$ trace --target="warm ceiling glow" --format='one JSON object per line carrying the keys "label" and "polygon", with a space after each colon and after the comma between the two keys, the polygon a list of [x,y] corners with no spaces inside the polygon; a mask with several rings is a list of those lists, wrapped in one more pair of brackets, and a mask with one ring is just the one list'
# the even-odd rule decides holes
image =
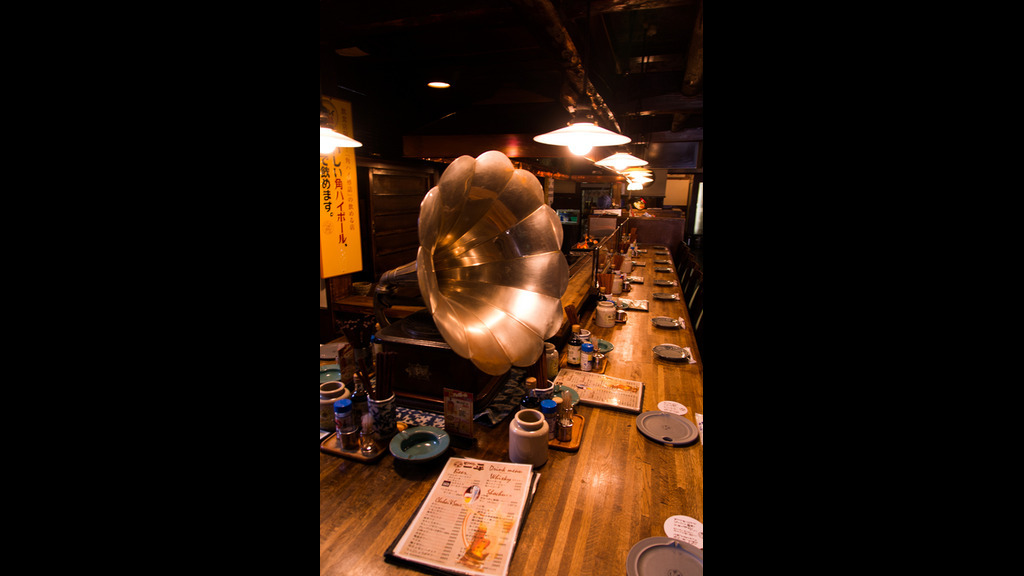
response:
{"label": "warm ceiling glow", "polygon": [[451,86],[449,83],[441,81],[432,81],[428,82],[427,86],[434,88],[441,89],[448,88]]}

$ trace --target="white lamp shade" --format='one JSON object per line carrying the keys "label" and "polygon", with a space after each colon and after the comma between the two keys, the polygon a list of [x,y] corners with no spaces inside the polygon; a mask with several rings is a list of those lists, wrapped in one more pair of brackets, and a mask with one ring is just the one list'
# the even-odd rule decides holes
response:
{"label": "white lamp shade", "polygon": [[633,183],[646,183],[653,182],[653,179],[646,175],[642,175],[638,174],[632,175],[627,174],[625,176],[628,182]]}
{"label": "white lamp shade", "polygon": [[339,147],[361,147],[362,143],[355,140],[349,137],[324,127],[320,127],[320,154],[327,154]]}
{"label": "white lamp shade", "polygon": [[631,141],[630,137],[601,128],[594,123],[580,122],[566,127],[533,137],[535,141],[544,144],[566,146],[575,154],[582,155],[589,151],[592,147],[621,145]]}
{"label": "white lamp shade", "polygon": [[619,152],[608,157],[596,162],[597,165],[608,167],[620,172],[627,168],[648,165],[647,161],[635,157],[627,153]]}

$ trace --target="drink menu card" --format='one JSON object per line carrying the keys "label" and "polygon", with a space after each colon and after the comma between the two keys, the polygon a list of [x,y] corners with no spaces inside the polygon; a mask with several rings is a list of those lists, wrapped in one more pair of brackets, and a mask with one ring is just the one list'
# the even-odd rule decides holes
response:
{"label": "drink menu card", "polygon": [[610,377],[599,373],[579,371],[565,368],[561,370],[554,381],[555,385],[561,385],[571,388],[577,392],[580,398],[580,403],[597,406],[622,410],[639,414],[641,412],[644,390],[643,382]]}
{"label": "drink menu card", "polygon": [[446,574],[507,576],[517,540],[540,475],[533,472],[531,465],[451,457],[433,487],[403,531],[384,555],[389,563],[406,564],[430,572]]}
{"label": "drink menu card", "polygon": [[449,434],[469,437],[473,436],[473,409],[474,395],[469,392],[443,388],[444,403],[445,429]]}

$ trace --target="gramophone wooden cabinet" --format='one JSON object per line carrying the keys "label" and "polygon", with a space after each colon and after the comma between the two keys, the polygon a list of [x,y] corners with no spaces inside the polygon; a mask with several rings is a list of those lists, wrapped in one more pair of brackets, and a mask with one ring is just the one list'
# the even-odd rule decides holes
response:
{"label": "gramophone wooden cabinet", "polygon": [[[471,392],[474,396],[474,413],[482,410],[501,389],[509,374],[491,376],[481,371],[469,360],[458,356],[439,334],[428,313],[422,310],[377,332],[387,359],[392,390],[396,394],[396,404],[413,408],[443,412],[443,388],[449,388]],[[388,352],[394,352],[394,356],[387,356]]]}

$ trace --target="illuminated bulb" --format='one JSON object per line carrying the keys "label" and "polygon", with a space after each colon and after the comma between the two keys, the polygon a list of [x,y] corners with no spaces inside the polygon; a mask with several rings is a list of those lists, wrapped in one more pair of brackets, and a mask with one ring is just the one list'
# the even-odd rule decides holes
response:
{"label": "illuminated bulb", "polygon": [[577,142],[568,145],[568,148],[571,153],[581,156],[587,153],[592,150],[593,146],[586,142]]}
{"label": "illuminated bulb", "polygon": [[320,155],[328,154],[334,151],[338,146],[334,139],[329,136],[324,134],[324,128],[321,128],[320,141]]}
{"label": "illuminated bulb", "polygon": [[611,168],[620,173],[627,168],[646,165],[647,161],[637,158],[627,153],[619,152],[608,157],[596,162],[594,164]]}
{"label": "illuminated bulb", "polygon": [[569,126],[547,133],[535,136],[534,140],[544,144],[565,146],[569,147],[570,152],[577,155],[588,153],[594,146],[608,146],[621,145],[631,141],[628,136],[609,131],[589,122],[578,122]]}
{"label": "illuminated bulb", "polygon": [[362,143],[328,128],[320,127],[320,155],[329,154],[339,147],[361,147]]}

